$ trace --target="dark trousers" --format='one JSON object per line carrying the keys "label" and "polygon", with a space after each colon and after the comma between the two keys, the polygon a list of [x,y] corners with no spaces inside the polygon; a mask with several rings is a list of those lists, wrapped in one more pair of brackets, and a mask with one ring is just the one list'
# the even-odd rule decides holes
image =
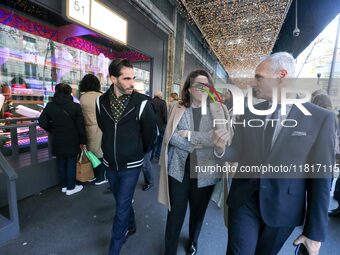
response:
{"label": "dark trousers", "polygon": [[76,156],[70,157],[61,157],[57,156],[56,158],[57,162],[57,166],[61,185],[63,188],[67,187],[67,190],[71,190],[75,188],[76,180],[76,166],[77,158]]}
{"label": "dark trousers", "polygon": [[118,255],[125,240],[129,225],[131,222],[131,216],[134,222],[134,214],[132,206],[132,201],[136,185],[140,174],[141,168],[135,168],[130,170],[123,170],[115,171],[107,170],[107,177],[109,181],[111,189],[114,195],[116,203],[116,211],[113,223],[109,255]]}
{"label": "dark trousers", "polygon": [[[95,176],[96,180],[96,182],[100,182],[105,180],[105,174],[106,168],[104,164],[102,163],[100,165],[93,169],[94,171]],[[100,160],[102,162],[103,161],[101,157]]]}
{"label": "dark trousers", "polygon": [[261,217],[259,205],[259,194],[256,190],[247,201],[245,204],[238,208],[229,208],[228,229],[228,240],[227,255],[241,255],[245,254],[250,255],[256,254],[257,255],[273,255],[278,253],[294,229],[294,227],[272,227],[265,224]]}
{"label": "dark trousers", "polygon": [[144,157],[144,163],[142,167],[142,170],[144,178],[144,182],[147,184],[153,184],[153,177],[152,170],[151,157],[152,151],[146,153]]}
{"label": "dark trousers", "polygon": [[159,133],[158,138],[157,136],[157,141],[156,145],[155,145],[152,153],[151,160],[155,157],[158,159],[159,159],[161,151],[162,144],[164,133]]}
{"label": "dark trousers", "polygon": [[336,182],[334,193],[334,198],[337,202],[338,200],[339,206],[340,208],[340,178],[339,176]]}
{"label": "dark trousers", "polygon": [[189,232],[189,242],[197,244],[207,207],[213,191],[213,186],[211,186],[200,188],[197,187],[197,179],[190,179],[189,170],[186,170],[182,183],[169,176],[169,190],[171,207],[171,211],[168,211],[165,236],[165,255],[176,255],[179,238],[186,212],[188,203],[189,202],[190,209]]}

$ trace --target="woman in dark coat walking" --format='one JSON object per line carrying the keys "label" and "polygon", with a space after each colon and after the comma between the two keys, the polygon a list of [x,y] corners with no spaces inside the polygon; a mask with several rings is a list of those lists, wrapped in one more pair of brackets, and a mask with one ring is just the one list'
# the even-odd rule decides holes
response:
{"label": "woman in dark coat walking", "polygon": [[76,185],[76,169],[77,155],[81,149],[85,148],[86,140],[84,120],[81,108],[79,104],[73,102],[73,99],[71,95],[72,89],[69,85],[60,83],[55,88],[55,93],[52,101],[47,104],[39,118],[38,122],[41,127],[52,134],[52,153],[56,156],[62,191],[66,193],[66,195],[71,195],[82,190],[83,186],[81,185]]}

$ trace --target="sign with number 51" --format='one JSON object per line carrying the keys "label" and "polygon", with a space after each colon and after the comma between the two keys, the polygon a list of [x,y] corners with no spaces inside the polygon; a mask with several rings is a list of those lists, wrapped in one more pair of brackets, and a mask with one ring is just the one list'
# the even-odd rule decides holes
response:
{"label": "sign with number 51", "polygon": [[78,23],[88,26],[90,25],[90,1],[92,0],[69,0],[67,6],[66,4],[67,12],[67,17],[72,20],[73,20]]}
{"label": "sign with number 51", "polygon": [[125,45],[127,44],[127,30],[128,24],[126,19],[117,14],[109,7],[104,4],[98,0],[65,0],[64,2],[66,5],[66,18],[90,29],[101,34],[102,35],[121,43]]}

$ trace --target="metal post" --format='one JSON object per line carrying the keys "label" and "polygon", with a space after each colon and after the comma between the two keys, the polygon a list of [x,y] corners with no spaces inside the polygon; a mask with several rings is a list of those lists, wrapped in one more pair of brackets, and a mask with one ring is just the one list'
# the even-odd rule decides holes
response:
{"label": "metal post", "polygon": [[18,156],[19,152],[18,139],[17,127],[12,127],[14,128],[10,128],[11,138],[11,144],[12,156]]}
{"label": "metal post", "polygon": [[52,136],[49,132],[48,135],[48,153],[50,159],[52,156]]}
{"label": "metal post", "polygon": [[30,125],[29,128],[30,145],[31,159],[31,164],[33,164],[37,163],[38,159],[37,154],[37,138],[36,125],[34,124],[32,125]]}
{"label": "metal post", "polygon": [[336,37],[335,44],[334,48],[332,61],[331,66],[330,74],[328,82],[328,86],[327,90],[329,96],[330,95],[330,91],[332,83],[333,77],[333,75],[335,64],[337,53],[338,44],[340,32],[340,15],[338,15],[338,24]]}
{"label": "metal post", "polygon": [[19,233],[19,220],[17,204],[17,200],[16,187],[15,180],[9,180],[7,183],[8,196],[9,208],[10,216],[10,220],[14,223],[16,232]]}
{"label": "metal post", "polygon": [[17,174],[9,164],[0,151],[0,170],[2,170],[4,175],[6,178],[7,193],[9,212],[9,218],[0,215],[0,220],[2,221],[2,225],[0,228],[0,246],[9,240],[14,238],[18,236],[20,228],[19,225],[19,221],[17,201],[16,184]]}

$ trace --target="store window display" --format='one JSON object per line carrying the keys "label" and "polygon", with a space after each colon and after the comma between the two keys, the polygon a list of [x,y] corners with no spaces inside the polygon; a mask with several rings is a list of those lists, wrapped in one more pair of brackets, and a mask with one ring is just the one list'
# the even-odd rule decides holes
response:
{"label": "store window display", "polygon": [[[65,83],[71,85],[74,102],[79,102],[79,84],[82,77],[86,74],[94,74],[100,81],[101,91],[105,92],[111,84],[107,71],[111,60],[117,58],[126,58],[135,63],[136,82],[140,84],[140,90],[147,95],[150,91],[151,58],[143,54],[111,41],[104,39],[100,36],[71,36],[62,41],[58,41],[58,26],[48,25],[44,22],[40,22],[7,10],[0,8],[0,83],[4,85],[1,92],[5,98],[1,113],[0,119],[18,117],[38,117],[43,109],[53,96],[56,84]],[[18,135],[19,145],[29,146],[29,142],[26,138],[28,134],[27,130]],[[38,142],[47,143],[47,134],[37,127]]]}

